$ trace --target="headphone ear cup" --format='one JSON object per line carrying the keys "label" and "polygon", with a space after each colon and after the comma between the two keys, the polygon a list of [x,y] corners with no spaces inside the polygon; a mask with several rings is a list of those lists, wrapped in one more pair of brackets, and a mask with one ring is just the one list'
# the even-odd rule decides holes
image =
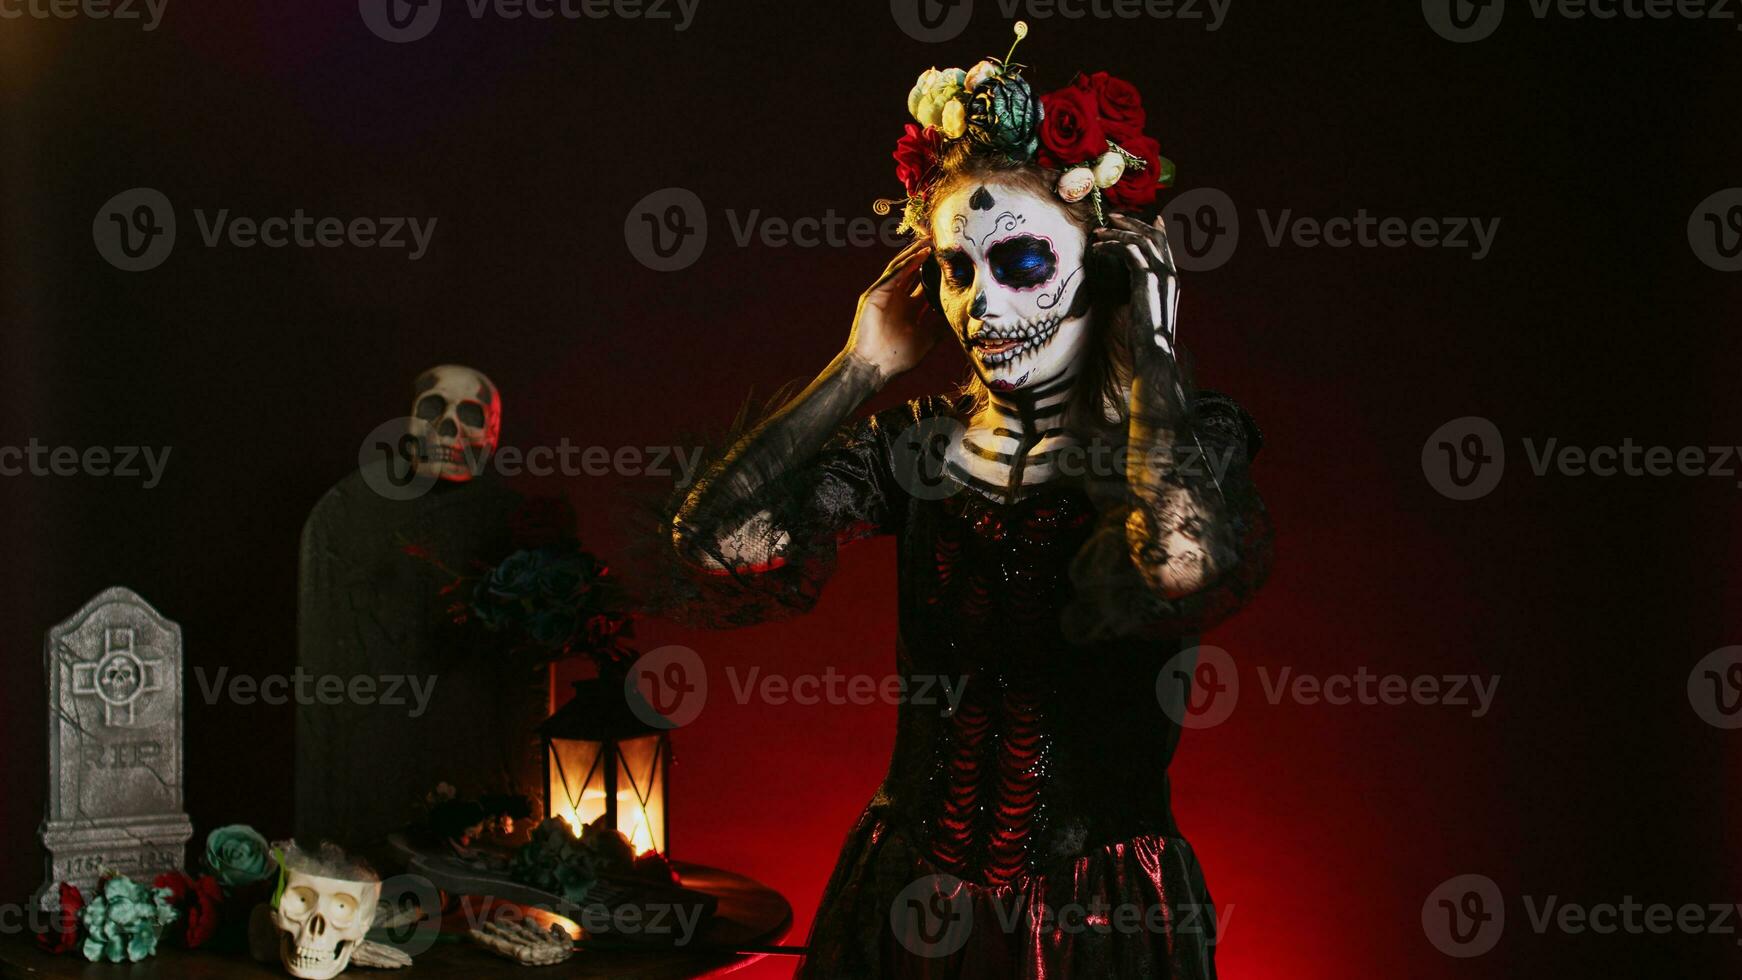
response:
{"label": "headphone ear cup", "polygon": [[1102,308],[1121,305],[1129,300],[1130,276],[1122,259],[1106,250],[1090,250],[1086,264],[1087,285],[1091,302],[1097,307]]}
{"label": "headphone ear cup", "polygon": [[935,256],[929,258],[922,264],[921,279],[925,297],[932,308],[940,314],[944,312],[941,303],[940,295],[941,285],[941,268]]}

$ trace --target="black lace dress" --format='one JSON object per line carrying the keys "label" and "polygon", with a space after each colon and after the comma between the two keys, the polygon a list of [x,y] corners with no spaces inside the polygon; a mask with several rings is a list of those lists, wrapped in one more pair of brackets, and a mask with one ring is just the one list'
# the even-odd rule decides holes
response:
{"label": "black lace dress", "polygon": [[[720,556],[711,573],[695,575],[687,605],[720,626],[809,609],[842,543],[881,533],[897,536],[899,569],[897,671],[936,696],[902,703],[889,773],[848,837],[817,914],[799,976],[821,978],[1212,978],[1215,919],[1198,861],[1171,818],[1167,769],[1181,732],[1158,698],[1159,670],[1193,633],[1233,610],[1258,586],[1267,565],[1268,528],[1246,472],[1260,438],[1249,417],[1226,397],[1201,392],[1188,403],[1192,435],[1217,472],[1180,483],[1216,496],[1228,550],[1215,583],[1188,598],[1168,600],[1138,575],[1126,528],[1136,501],[1119,478],[1049,484],[997,501],[944,475],[944,485],[914,482],[912,434],[966,407],[942,398],[922,399],[848,426],[808,458],[785,458],[762,480],[742,483],[734,517],[691,524],[705,551]],[[939,695],[941,677],[961,692],[956,711]]]}

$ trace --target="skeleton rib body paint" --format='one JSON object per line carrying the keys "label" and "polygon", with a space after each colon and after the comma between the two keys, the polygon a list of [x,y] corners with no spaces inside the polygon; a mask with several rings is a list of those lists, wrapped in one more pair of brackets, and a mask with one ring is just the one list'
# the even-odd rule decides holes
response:
{"label": "skeleton rib body paint", "polygon": [[1072,442],[1064,427],[1064,410],[1091,336],[1083,260],[1087,242],[1084,230],[1058,204],[1013,185],[964,185],[942,199],[933,212],[935,250],[940,266],[940,298],[945,315],[991,399],[946,458],[957,478],[991,496],[1010,499],[1024,486],[1045,482],[1054,476],[1056,456]]}

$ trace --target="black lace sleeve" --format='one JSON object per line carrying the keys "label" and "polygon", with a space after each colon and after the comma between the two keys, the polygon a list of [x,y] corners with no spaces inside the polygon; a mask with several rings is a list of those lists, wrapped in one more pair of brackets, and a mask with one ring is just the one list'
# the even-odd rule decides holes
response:
{"label": "black lace sleeve", "polygon": [[1210,627],[1238,609],[1262,585],[1270,566],[1272,533],[1264,506],[1251,480],[1250,465],[1263,442],[1258,425],[1231,397],[1207,391],[1189,395],[1175,377],[1172,361],[1153,365],[1136,383],[1150,390],[1133,396],[1133,420],[1127,429],[1107,435],[1125,441],[1130,454],[1124,479],[1098,480],[1090,486],[1099,514],[1095,530],[1072,564],[1076,599],[1065,615],[1066,634],[1085,642],[1149,632],[1187,634]]}
{"label": "black lace sleeve", "polygon": [[846,543],[891,531],[900,514],[884,422],[875,416],[829,429],[832,420],[856,408],[874,381],[855,376],[856,366],[838,364],[796,399],[766,419],[741,426],[742,434],[726,443],[732,447],[700,467],[705,476],[676,500],[667,520],[672,567],[660,605],[663,616],[687,623],[717,627],[751,624],[809,611],[833,571],[837,550]]}

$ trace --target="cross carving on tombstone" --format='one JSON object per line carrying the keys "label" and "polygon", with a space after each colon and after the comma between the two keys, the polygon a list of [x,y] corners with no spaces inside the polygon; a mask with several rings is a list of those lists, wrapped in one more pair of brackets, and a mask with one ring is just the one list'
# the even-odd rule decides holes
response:
{"label": "cross carving on tombstone", "polygon": [[103,655],[95,662],[73,664],[73,694],[78,695],[94,695],[104,704],[104,725],[111,727],[129,727],[134,723],[136,702],[142,696],[162,689],[161,660],[143,658],[135,649],[135,630],[131,627],[110,627],[105,630]]}

